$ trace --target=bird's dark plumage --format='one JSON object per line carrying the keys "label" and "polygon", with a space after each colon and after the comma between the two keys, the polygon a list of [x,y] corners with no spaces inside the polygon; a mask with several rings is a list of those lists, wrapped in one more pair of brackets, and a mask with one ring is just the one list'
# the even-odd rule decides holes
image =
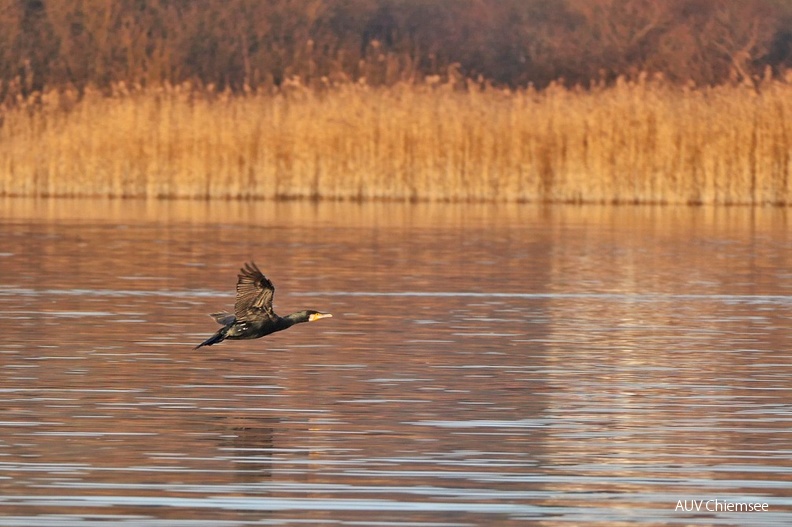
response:
{"label": "bird's dark plumage", "polygon": [[198,345],[194,349],[215,344],[227,339],[253,339],[286,329],[297,323],[307,322],[333,316],[331,314],[310,310],[293,313],[285,317],[280,317],[273,311],[272,304],[275,288],[271,281],[267,279],[254,263],[250,262],[240,269],[236,289],[236,299],[233,314],[225,312],[214,313],[209,315],[219,323],[224,326],[211,337]]}
{"label": "bird's dark plumage", "polygon": [[264,318],[274,320],[278,317],[273,311],[272,305],[275,288],[271,281],[264,276],[255,264],[251,262],[246,264],[240,271],[236,288],[236,300],[234,310],[234,314],[237,320],[253,320]]}

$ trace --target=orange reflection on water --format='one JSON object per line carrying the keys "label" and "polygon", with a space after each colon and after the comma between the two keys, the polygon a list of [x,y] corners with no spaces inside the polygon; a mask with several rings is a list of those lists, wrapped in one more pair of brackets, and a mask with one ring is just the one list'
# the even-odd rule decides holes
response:
{"label": "orange reflection on water", "polygon": [[[0,511],[24,518],[73,514],[137,515],[208,521],[360,521],[404,519],[416,523],[522,524],[528,517],[552,524],[603,522],[674,523],[673,503],[686,497],[752,496],[771,500],[776,514],[786,514],[790,466],[788,329],[792,304],[786,212],[778,209],[632,208],[353,203],[45,201],[5,199],[1,210],[0,313],[4,322],[0,354],[0,419],[6,432],[0,442]],[[251,342],[226,342],[195,354],[190,349],[217,328],[205,313],[231,308],[237,268],[253,258],[276,284],[275,309],[282,314],[307,307],[332,312],[335,317]]]}

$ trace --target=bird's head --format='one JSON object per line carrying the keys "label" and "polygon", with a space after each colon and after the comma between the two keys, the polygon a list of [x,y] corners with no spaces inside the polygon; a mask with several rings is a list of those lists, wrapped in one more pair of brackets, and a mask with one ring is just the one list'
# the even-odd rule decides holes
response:
{"label": "bird's head", "polygon": [[286,320],[288,326],[295,324],[315,321],[324,318],[332,317],[332,315],[328,313],[323,313],[312,310],[304,310],[287,315],[284,319]]}
{"label": "bird's head", "polygon": [[328,318],[334,316],[329,313],[323,313],[316,311],[312,310],[304,311],[307,322],[312,322],[324,318]]}

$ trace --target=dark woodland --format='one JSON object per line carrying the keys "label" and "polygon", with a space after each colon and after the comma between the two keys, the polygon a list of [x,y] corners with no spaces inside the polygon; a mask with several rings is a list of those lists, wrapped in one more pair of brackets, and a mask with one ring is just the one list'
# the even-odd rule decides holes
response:
{"label": "dark woodland", "polygon": [[499,86],[542,88],[554,80],[567,85],[607,84],[620,77],[630,79],[644,73],[663,76],[668,82],[699,85],[750,83],[768,75],[778,75],[792,64],[792,2],[785,0],[329,0],[0,0],[0,96],[3,100],[41,90],[64,87],[105,89],[119,83],[134,86],[192,83],[225,91],[276,89],[285,82],[297,80],[305,86],[319,87],[348,82],[364,82],[372,86],[465,78]]}

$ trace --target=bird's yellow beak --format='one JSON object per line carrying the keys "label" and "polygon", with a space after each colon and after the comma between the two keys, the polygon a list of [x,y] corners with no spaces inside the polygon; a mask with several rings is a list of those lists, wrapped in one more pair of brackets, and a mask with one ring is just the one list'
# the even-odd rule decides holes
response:
{"label": "bird's yellow beak", "polygon": [[328,318],[333,316],[332,314],[326,313],[315,313],[310,315],[309,316],[309,322],[310,322],[324,318]]}

